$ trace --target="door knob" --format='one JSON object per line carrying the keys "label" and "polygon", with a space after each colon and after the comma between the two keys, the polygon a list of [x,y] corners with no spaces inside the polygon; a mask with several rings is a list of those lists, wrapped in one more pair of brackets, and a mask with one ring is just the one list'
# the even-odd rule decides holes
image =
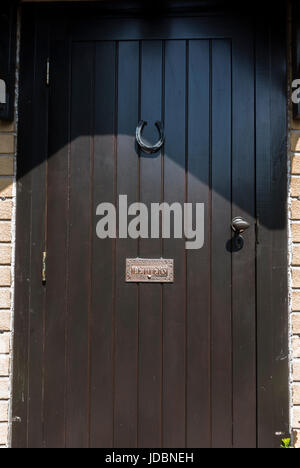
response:
{"label": "door knob", "polygon": [[246,230],[250,228],[250,224],[244,219],[241,217],[235,217],[232,221],[232,222],[231,226],[233,231],[239,235],[246,231]]}

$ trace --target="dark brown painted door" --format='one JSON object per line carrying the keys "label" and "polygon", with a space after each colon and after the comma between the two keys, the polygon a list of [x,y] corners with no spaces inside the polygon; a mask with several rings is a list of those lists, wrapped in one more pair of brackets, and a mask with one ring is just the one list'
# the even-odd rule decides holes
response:
{"label": "dark brown painted door", "polygon": [[[47,132],[39,137],[47,146],[48,159],[31,170],[32,215],[31,246],[31,280],[26,419],[26,444],[30,446],[63,447],[255,447],[257,442],[256,330],[255,283],[255,69],[253,32],[247,23],[210,18],[120,19],[84,19],[70,21],[65,34],[63,24],[52,30],[50,40],[50,82],[48,96]],[[205,203],[205,243],[203,249],[186,251],[184,239],[99,240],[96,235],[96,206],[102,202],[116,203],[120,194],[128,195],[128,202]],[[134,257],[175,259],[175,284],[129,284],[125,282],[125,260]],[[135,129],[141,119],[150,122],[144,134],[149,141],[156,141],[155,120],[163,121],[166,140],[162,152],[150,156],[136,150]],[[236,249],[232,242],[231,219],[242,215],[250,224],[241,249]],[[47,45],[42,22],[39,29],[37,76],[44,76]],[[47,253],[47,282],[42,284],[40,272],[41,256],[44,249]]]}

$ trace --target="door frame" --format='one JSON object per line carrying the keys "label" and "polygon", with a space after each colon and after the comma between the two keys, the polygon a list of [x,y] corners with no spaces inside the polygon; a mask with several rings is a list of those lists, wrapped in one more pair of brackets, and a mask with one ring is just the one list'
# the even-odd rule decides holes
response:
{"label": "door frame", "polygon": [[[256,296],[257,312],[257,448],[278,448],[282,439],[290,433],[289,410],[289,351],[288,280],[287,163],[287,94],[286,2],[282,0],[282,5],[271,15],[269,11],[263,12],[261,5],[255,6],[253,1],[253,19],[255,23],[256,90],[256,202],[257,232],[256,271],[257,291]],[[30,249],[31,239],[30,224],[32,200],[31,195],[31,174],[30,157],[47,159],[47,123],[48,89],[45,85],[46,65],[41,69],[34,64],[37,31],[43,31],[45,40],[43,46],[46,60],[48,53],[49,38],[48,33],[49,24],[57,18],[71,13],[90,14],[91,10],[105,16],[120,15],[125,16],[140,15],[141,2],[106,2],[99,4],[88,4],[79,2],[75,4],[23,4],[21,8],[22,23],[20,77],[19,125],[17,173],[16,255],[15,278],[15,308],[13,393],[12,416],[12,447],[27,447],[26,424],[28,376],[27,365],[29,334],[30,329],[28,299],[30,292]],[[166,1],[168,14],[205,16],[214,15],[243,14],[219,1],[187,1]]]}

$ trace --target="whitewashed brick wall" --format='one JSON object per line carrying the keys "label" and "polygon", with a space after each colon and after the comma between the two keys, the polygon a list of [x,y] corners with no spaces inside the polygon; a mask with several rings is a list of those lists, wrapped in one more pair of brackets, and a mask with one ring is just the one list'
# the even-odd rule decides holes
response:
{"label": "whitewashed brick wall", "polygon": [[12,331],[12,301],[13,293],[12,289],[13,281],[12,263],[13,239],[13,217],[15,200],[13,196],[15,179],[14,175],[15,159],[15,143],[16,139],[15,128],[15,124],[7,124],[1,121],[0,126],[0,447],[7,447],[9,443],[9,416],[11,385],[10,380]]}

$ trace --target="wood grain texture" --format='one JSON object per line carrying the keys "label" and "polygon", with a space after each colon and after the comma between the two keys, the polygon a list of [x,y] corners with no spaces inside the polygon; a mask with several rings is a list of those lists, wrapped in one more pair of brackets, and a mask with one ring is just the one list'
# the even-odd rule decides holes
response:
{"label": "wood grain texture", "polygon": [[[51,79],[49,91],[48,158],[45,153],[47,133],[42,115],[47,115],[47,98],[31,98],[28,76],[24,74],[20,84],[26,98],[21,103],[22,154],[31,156],[20,163],[18,224],[26,233],[26,266],[22,258],[25,243],[20,238],[17,250],[16,313],[16,377],[13,413],[23,421],[13,426],[13,446],[133,448],[239,447],[277,446],[276,430],[287,434],[288,400],[286,310],[284,197],[284,93],[278,94],[284,83],[284,51],[270,53],[269,33],[260,28],[256,34],[256,50],[253,24],[241,18],[161,17],[152,28],[153,18],[140,18],[136,10],[130,19],[112,17],[106,21],[86,8],[62,8],[60,18],[52,18]],[[185,251],[185,239],[98,239],[96,235],[96,206],[103,201],[117,204],[119,195],[126,195],[131,202],[205,203],[205,244],[201,250]],[[172,258],[175,262],[175,284],[130,284],[125,281],[126,258]],[[37,77],[42,74],[47,47],[45,33],[39,29],[35,38],[33,21],[25,30],[27,40],[21,58]],[[150,142],[157,140],[156,119],[164,123],[166,141],[162,151],[150,156],[141,152],[135,144],[135,130],[140,119],[149,121],[143,137]],[[241,250],[233,250],[231,219],[240,214],[251,223]],[[48,253],[47,284],[39,286],[40,265],[35,269],[45,239]],[[35,143],[27,125],[34,108],[40,135]],[[275,195],[279,212],[268,210]],[[256,215],[262,226],[257,240],[255,229]],[[31,55],[35,40],[38,45],[35,64]],[[269,126],[271,110],[278,118]],[[278,64],[270,78],[270,63]],[[26,360],[20,358],[22,349],[26,349]],[[34,311],[45,308],[40,317]]]}

